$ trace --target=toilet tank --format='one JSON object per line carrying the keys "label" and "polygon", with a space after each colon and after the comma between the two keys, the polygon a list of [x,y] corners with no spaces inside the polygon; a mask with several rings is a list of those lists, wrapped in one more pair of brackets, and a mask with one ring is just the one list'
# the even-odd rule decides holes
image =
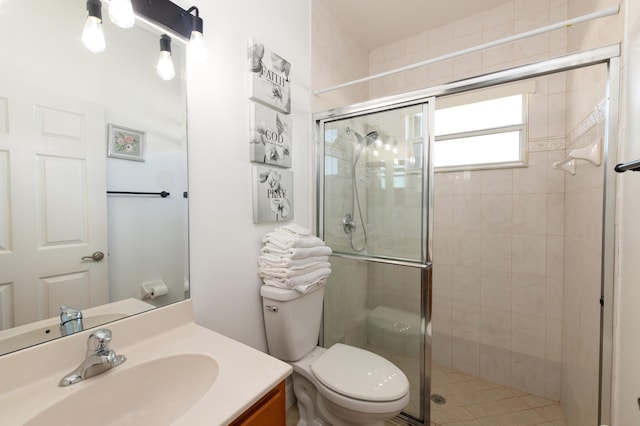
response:
{"label": "toilet tank", "polygon": [[283,361],[297,361],[313,350],[317,345],[321,320],[324,290],[324,286],[309,293],[303,294],[294,290],[283,289],[272,286],[263,285],[260,290],[263,303],[263,311],[269,354]]}

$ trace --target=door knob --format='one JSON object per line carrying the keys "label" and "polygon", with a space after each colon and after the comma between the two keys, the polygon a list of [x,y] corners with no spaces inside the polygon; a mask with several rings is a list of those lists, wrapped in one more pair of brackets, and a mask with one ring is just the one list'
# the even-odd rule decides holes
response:
{"label": "door knob", "polygon": [[104,253],[100,251],[96,251],[90,256],[84,256],[80,259],[82,260],[85,261],[83,260],[101,261],[104,257]]}

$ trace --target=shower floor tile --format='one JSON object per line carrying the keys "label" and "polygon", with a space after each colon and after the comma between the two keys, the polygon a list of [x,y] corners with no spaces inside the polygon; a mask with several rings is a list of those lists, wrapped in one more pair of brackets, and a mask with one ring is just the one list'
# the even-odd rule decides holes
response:
{"label": "shower floor tile", "polygon": [[437,426],[465,426],[469,425],[482,426],[565,426],[562,411],[558,402],[550,400],[486,381],[435,364],[432,368],[432,394],[437,394],[442,396],[446,399],[446,403],[442,405],[431,403],[431,422]]}

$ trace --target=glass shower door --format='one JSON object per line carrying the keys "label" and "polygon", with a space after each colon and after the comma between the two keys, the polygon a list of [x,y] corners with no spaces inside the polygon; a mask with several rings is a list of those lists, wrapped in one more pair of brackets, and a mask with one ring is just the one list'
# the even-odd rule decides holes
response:
{"label": "glass shower door", "polygon": [[428,417],[428,380],[426,334],[428,319],[428,289],[430,266],[427,261],[426,226],[425,129],[426,105],[421,104],[364,115],[348,117],[320,123],[320,133],[323,137],[321,173],[320,225],[322,237],[334,252],[331,261],[333,270],[325,295],[323,346],[328,347],[339,342],[366,349],[388,359],[404,371],[410,382],[411,399],[404,411],[406,418],[416,424],[422,424]]}

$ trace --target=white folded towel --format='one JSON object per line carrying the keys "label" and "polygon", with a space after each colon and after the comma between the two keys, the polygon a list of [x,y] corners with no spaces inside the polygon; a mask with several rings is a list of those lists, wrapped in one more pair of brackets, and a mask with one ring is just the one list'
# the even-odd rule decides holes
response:
{"label": "white folded towel", "polygon": [[292,259],[300,259],[318,256],[329,256],[333,251],[327,246],[322,246],[303,248],[294,248],[282,249],[267,243],[261,249],[261,254],[271,254]]}
{"label": "white folded towel", "polygon": [[259,276],[263,278],[289,278],[293,277],[307,274],[313,272],[318,269],[325,268],[330,268],[331,266],[329,262],[322,262],[314,264],[305,267],[289,268],[269,268],[259,267],[258,272]]}
{"label": "white folded towel", "polygon": [[276,231],[281,232],[288,233],[297,236],[311,236],[311,232],[310,230],[303,227],[294,223],[292,223],[278,228],[276,228]]}
{"label": "white folded towel", "polygon": [[328,256],[322,256],[308,257],[300,259],[293,259],[289,257],[282,257],[282,256],[269,253],[264,253],[259,256],[258,261],[259,266],[262,267],[282,268],[286,267],[294,269],[297,268],[303,268],[317,263],[328,262],[329,258]]}
{"label": "white folded towel", "polygon": [[313,282],[305,284],[302,284],[295,287],[295,290],[301,293],[305,294],[315,290],[318,288],[323,286],[327,284],[327,278],[325,277]]}
{"label": "white folded towel", "polygon": [[303,237],[284,232],[273,231],[267,234],[261,239],[264,244],[271,244],[279,248],[284,249],[298,247],[302,248],[305,247],[310,247],[323,246],[326,244],[320,238],[313,236],[307,236]]}
{"label": "white folded towel", "polygon": [[320,268],[309,273],[288,278],[264,278],[264,282],[266,285],[270,285],[282,288],[292,289],[300,285],[314,283],[323,278],[328,277],[331,273],[331,268]]}

